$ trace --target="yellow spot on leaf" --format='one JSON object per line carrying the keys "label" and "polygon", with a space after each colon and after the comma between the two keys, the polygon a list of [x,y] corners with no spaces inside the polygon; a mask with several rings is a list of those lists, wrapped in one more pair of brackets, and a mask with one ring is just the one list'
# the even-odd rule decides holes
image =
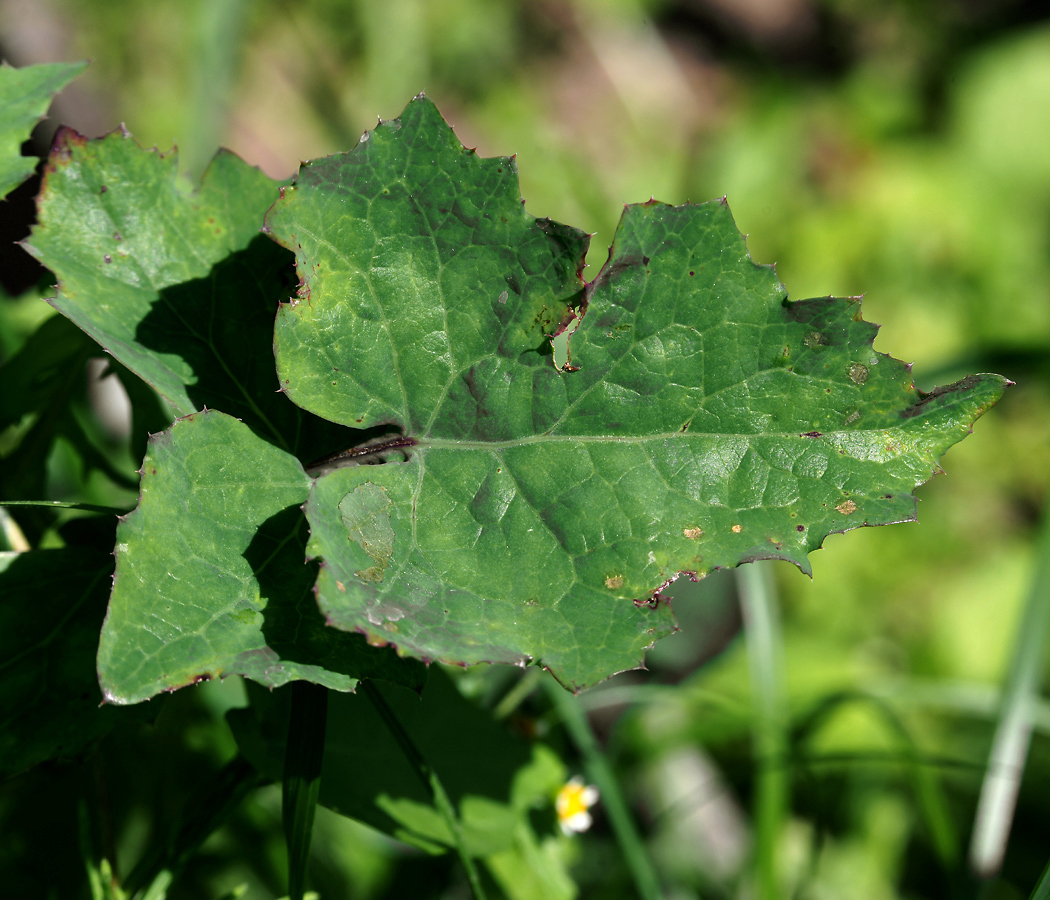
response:
{"label": "yellow spot on leaf", "polygon": [[692,540],[698,540],[703,535],[703,531],[698,527],[687,528],[683,529],[683,535]]}
{"label": "yellow spot on leaf", "polygon": [[735,533],[740,533],[742,530],[742,526],[738,524],[734,525],[733,525],[731,530]]}
{"label": "yellow spot on leaf", "polygon": [[848,515],[856,511],[857,505],[851,500],[846,500],[836,507],[837,511],[844,515]]}

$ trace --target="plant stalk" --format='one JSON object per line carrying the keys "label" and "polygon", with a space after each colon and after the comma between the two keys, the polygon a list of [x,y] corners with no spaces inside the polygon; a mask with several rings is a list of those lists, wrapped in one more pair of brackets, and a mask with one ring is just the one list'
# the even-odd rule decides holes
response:
{"label": "plant stalk", "polygon": [[753,701],[753,743],[757,769],[754,805],[755,831],[755,862],[759,900],[778,900],[780,893],[779,844],[788,804],[787,754],[788,740],[786,716],[785,675],[782,634],[775,590],[769,566],[753,562],[737,569],[737,583],[742,607]]}
{"label": "plant stalk", "polygon": [[663,895],[658,875],[635,823],[611,765],[601,749],[579,701],[552,678],[545,679],[545,687],[557,713],[582,757],[586,776],[598,789],[607,815],[639,895],[644,900],[662,900]]}
{"label": "plant stalk", "polygon": [[996,874],[1002,866],[1030,742],[1040,683],[1044,674],[1048,637],[1050,633],[1050,497],[1048,499],[1037,550],[1036,568],[1015,641],[996,728],[975,817],[970,849],[970,864],[979,877],[987,878]]}
{"label": "plant stalk", "polygon": [[288,853],[289,871],[289,900],[303,900],[313,826],[320,786],[326,727],[328,688],[305,681],[297,681],[292,683],[292,702],[284,767],[282,794],[282,817]]}

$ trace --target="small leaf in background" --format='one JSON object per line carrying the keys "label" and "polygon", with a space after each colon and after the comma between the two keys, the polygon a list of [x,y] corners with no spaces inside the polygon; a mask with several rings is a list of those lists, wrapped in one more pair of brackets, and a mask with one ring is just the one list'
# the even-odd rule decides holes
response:
{"label": "small leaf in background", "polygon": [[[829,298],[791,302],[771,268],[754,264],[724,201],[674,207],[653,201],[625,208],[607,264],[592,284],[579,280],[588,238],[579,231],[532,217],[522,209],[513,159],[481,159],[461,145],[430,101],[420,95],[397,120],[383,122],[351,151],[307,164],[266,217],[270,235],[296,253],[301,293],[278,314],[275,342],[281,384],[298,404],[343,424],[398,432],[405,462],[341,468],[316,480],[307,505],[311,556],[323,560],[317,595],[328,622],[424,658],[463,663],[536,659],[568,686],[583,687],[641,662],[643,650],[673,627],[659,591],[682,572],[695,576],[762,558],[786,559],[808,573],[808,555],[832,532],[915,519],[914,488],[936,472],[938,459],[1004,391],[1005,378],[977,375],[926,395],[914,389],[907,365],[871,349],[877,327],[861,320],[858,300]],[[550,354],[551,337],[571,326],[569,364],[559,368]]]}
{"label": "small leaf in background", "polygon": [[21,145],[29,138],[33,128],[45,115],[53,96],[86,68],[87,62],[74,63],[58,63],[15,68],[0,63],[0,198],[7,194],[32,174],[37,162],[35,158],[21,156]]}
{"label": "small leaf in background", "polygon": [[[537,840],[528,819],[529,810],[548,809],[551,828],[556,829],[551,804],[566,775],[564,764],[545,745],[524,743],[461,695],[447,673],[433,666],[421,696],[400,686],[377,685],[440,779],[460,817],[466,849],[473,856],[482,857],[514,850],[524,828]],[[452,847],[452,838],[430,795],[374,707],[360,694],[331,694],[319,803],[335,811],[366,823],[431,852],[443,852]],[[232,711],[227,715],[242,752],[262,773],[280,778],[289,711],[287,691],[268,692],[249,686],[252,708]]]}
{"label": "small leaf in background", "polygon": [[0,764],[0,779],[50,759],[75,755],[108,731],[119,712],[103,706],[95,671],[95,660],[112,570],[112,558],[108,552],[70,548],[0,554]]}
{"label": "small leaf in background", "polygon": [[295,289],[291,257],[259,234],[264,213],[278,196],[278,184],[228,151],[218,152],[196,192],[187,192],[177,180],[177,154],[143,150],[123,132],[90,141],[67,129],[58,134],[39,199],[39,222],[25,247],[57,275],[60,285],[52,304],[125,366],[155,388],[182,416],[206,408],[217,408],[242,419],[260,436],[293,454],[302,453],[310,461],[351,445],[355,439],[345,430],[301,411],[280,392],[273,365],[272,330],[278,303]]}
{"label": "small leaf in background", "polygon": [[300,508],[307,495],[309,480],[295,458],[254,435],[247,425],[221,413],[210,411],[180,419],[167,431],[152,438],[143,464],[140,505],[118,525],[114,586],[99,648],[98,672],[107,701],[130,704],[203,679],[238,673],[272,687],[302,678],[337,690],[349,691],[362,676],[385,678],[419,688],[426,674],[419,662],[399,658],[390,648],[369,647],[362,636],[327,628],[312,595],[318,566],[305,559],[305,522]]}

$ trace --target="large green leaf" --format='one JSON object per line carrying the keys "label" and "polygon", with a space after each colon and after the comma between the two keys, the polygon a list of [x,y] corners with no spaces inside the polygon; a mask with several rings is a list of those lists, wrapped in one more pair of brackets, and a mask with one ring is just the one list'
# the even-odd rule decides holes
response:
{"label": "large green leaf", "polygon": [[[463,696],[440,667],[434,667],[421,694],[391,685],[377,686],[441,780],[460,817],[467,852],[479,857],[514,848],[522,828],[531,831],[527,815],[532,808],[548,806],[567,776],[563,764],[544,744],[527,745]],[[359,694],[330,695],[319,803],[341,814],[362,821],[425,849],[440,853],[454,843],[431,795],[367,697]],[[289,692],[250,690],[252,708],[231,711],[227,716],[242,752],[256,768],[278,780],[281,776],[289,718]]]}
{"label": "large green leaf", "polygon": [[[586,685],[639,662],[644,648],[673,626],[659,589],[683,571],[695,575],[761,558],[786,558],[808,572],[807,556],[830,532],[915,518],[914,488],[935,473],[938,459],[1002,393],[1005,380],[979,375],[924,396],[914,388],[905,365],[871,349],[876,327],[861,321],[858,300],[831,298],[790,303],[772,268],[755,265],[723,201],[678,207],[652,202],[626,208],[608,261],[593,284],[579,281],[587,236],[524,212],[512,158],[481,159],[462,147],[429,100],[419,96],[397,120],[382,123],[350,152],[306,164],[267,217],[267,230],[296,254],[302,288],[278,316],[275,343],[281,384],[297,404],[335,421],[396,432],[403,462],[342,468],[318,478],[306,508],[311,528],[310,555],[323,560],[317,595],[328,621],[422,657],[461,662],[539,660],[568,685]],[[550,337],[569,322],[575,309],[583,315],[570,341],[571,365],[559,370],[549,353]]]}
{"label": "large green leaf", "polygon": [[102,699],[95,673],[95,659],[113,562],[109,553],[73,548],[0,554],[0,674],[0,777],[10,775],[52,758],[73,755],[110,730],[115,710],[100,707]]}
{"label": "large green leaf", "polygon": [[152,438],[143,464],[140,505],[118,525],[114,583],[98,653],[98,673],[105,698],[114,703],[131,703],[207,678],[238,673],[271,687],[301,678],[338,690],[352,690],[359,676],[386,678],[415,687],[422,685],[426,672],[418,662],[399,658],[392,650],[369,647],[362,636],[327,628],[312,595],[318,566],[305,560],[305,524],[301,510],[310,483],[297,459],[254,435],[246,425],[217,411],[208,411],[180,419],[168,430]]}
{"label": "large green leaf", "polygon": [[260,436],[288,451],[312,460],[354,442],[346,431],[301,410],[280,393],[273,367],[272,330],[277,304],[295,288],[291,257],[259,234],[264,213],[278,196],[278,184],[228,151],[220,151],[204,175],[200,189],[191,193],[177,180],[177,154],[143,150],[126,134],[117,132],[93,141],[63,128],[47,167],[39,203],[39,221],[27,248],[59,277],[59,289],[52,303],[111,354],[167,398],[180,415],[214,407],[241,418]]}
{"label": "large green leaf", "polygon": [[21,156],[21,144],[29,138],[34,126],[46,113],[53,96],[81,72],[88,63],[59,63],[15,68],[0,63],[0,199],[32,174],[36,165],[36,158]]}

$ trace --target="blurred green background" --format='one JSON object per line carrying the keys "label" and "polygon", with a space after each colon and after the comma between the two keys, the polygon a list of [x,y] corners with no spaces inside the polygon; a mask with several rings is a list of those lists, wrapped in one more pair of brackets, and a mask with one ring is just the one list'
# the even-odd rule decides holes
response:
{"label": "blurred green background", "polygon": [[[195,180],[220,143],[279,179],[294,175],[298,161],[350,148],[377,119],[395,117],[412,95],[425,89],[466,144],[489,156],[515,154],[528,210],[594,232],[588,276],[597,274],[625,201],[701,201],[725,195],[756,262],[772,263],[793,297],[864,295],[865,318],[883,325],[875,347],[914,363],[915,383],[925,390],[975,371],[998,371],[1017,385],[943,461],[944,473],[920,490],[919,523],[835,535],[812,559],[813,581],[784,565],[773,566],[781,611],[790,802],[776,835],[782,896],[805,898],[1027,898],[1050,854],[1050,713],[1040,705],[1003,870],[996,878],[975,879],[965,858],[1004,680],[1015,651],[1020,614],[1035,574],[1050,470],[1050,8],[1021,0],[68,0],[0,0],[0,54],[14,65],[88,58],[93,64],[57,101],[35,138],[41,153],[59,121],[94,137],[124,124],[143,146],[179,147],[182,171]],[[749,897],[753,894],[754,706],[734,577],[719,572],[699,585],[672,588],[683,631],[657,646],[648,673],[627,673],[583,698],[641,820],[671,898]],[[117,858],[134,859],[148,835],[190,786],[236,752],[221,716],[245,699],[234,680],[181,692],[168,701],[156,723],[118,731],[90,779],[115,808]],[[316,840],[315,885],[324,897],[466,897],[451,859],[427,857],[322,810]],[[0,789],[0,876],[27,896],[78,896],[79,859],[46,859],[55,834],[76,831],[64,796],[85,778],[81,769],[50,765]],[[216,897],[244,881],[251,899],[280,895],[283,862],[278,789],[265,789],[210,841],[170,897]],[[4,206],[0,258],[0,363],[11,358],[46,315],[47,276],[9,243],[27,233],[35,187],[29,184]],[[633,896],[601,812],[594,830],[559,845],[582,897]],[[47,462],[42,489],[51,498],[127,504],[135,494],[59,441]],[[128,480],[139,464],[97,378],[82,387],[84,429]],[[570,747],[548,728],[543,697],[536,694],[521,709],[522,721],[576,767]],[[459,674],[460,689],[479,699],[509,673],[484,669]],[[27,529],[43,545],[63,543],[63,519]],[[0,434],[0,465],[14,439]]]}

